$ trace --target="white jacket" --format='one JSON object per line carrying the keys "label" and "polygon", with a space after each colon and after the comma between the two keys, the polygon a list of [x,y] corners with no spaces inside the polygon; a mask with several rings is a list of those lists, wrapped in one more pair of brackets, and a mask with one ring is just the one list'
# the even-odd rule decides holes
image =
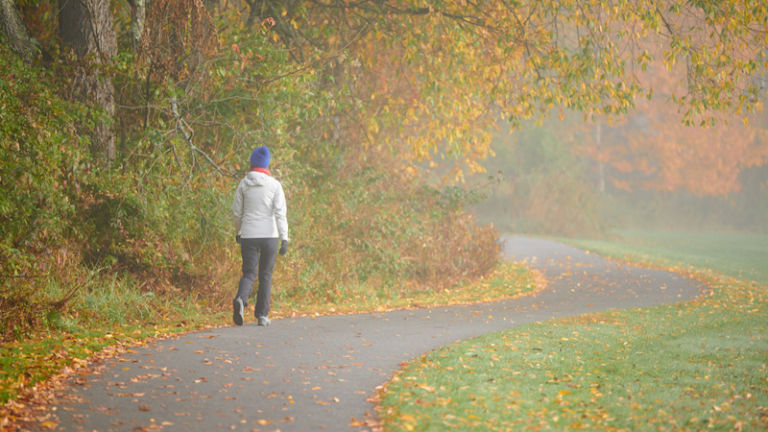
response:
{"label": "white jacket", "polygon": [[236,190],[232,209],[236,232],[243,238],[277,238],[278,236],[284,240],[289,240],[288,233],[287,212],[285,196],[280,182],[269,175],[251,170],[239,184]]}

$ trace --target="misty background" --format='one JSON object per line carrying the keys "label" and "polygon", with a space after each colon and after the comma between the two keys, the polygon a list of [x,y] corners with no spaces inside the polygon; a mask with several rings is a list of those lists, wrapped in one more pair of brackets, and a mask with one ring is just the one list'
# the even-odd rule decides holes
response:
{"label": "misty background", "polygon": [[[602,148],[626,148],[626,134],[621,132],[631,124],[633,128],[649,129],[647,122],[637,121],[637,114],[612,123],[587,122],[578,114],[567,114],[562,118],[552,115],[541,121],[527,121],[515,128],[505,122],[500,122],[492,140],[493,155],[483,162],[486,172],[468,176],[467,184],[473,199],[472,211],[482,223],[492,223],[499,231],[573,237],[584,236],[601,236],[630,229],[753,233],[768,234],[768,167],[765,158],[741,164],[733,191],[714,193],[700,190],[717,181],[717,167],[708,167],[696,162],[696,152],[711,152],[713,147],[724,154],[708,155],[715,165],[722,165],[722,160],[738,150],[728,141],[729,135],[709,133],[717,141],[706,147],[696,147],[687,165],[680,166],[679,176],[691,179],[691,171],[710,170],[711,174],[699,174],[701,186],[664,185],[663,179],[653,178],[661,175],[659,166],[637,170],[642,155],[625,154],[618,168],[609,161],[601,161],[584,150],[584,144],[594,143],[599,132]],[[754,125],[731,124],[725,128],[762,131],[766,121],[762,115]],[[764,133],[754,133],[747,147],[751,149],[764,149],[767,143]],[[667,124],[670,129],[680,129],[683,135],[691,128],[671,120]]]}

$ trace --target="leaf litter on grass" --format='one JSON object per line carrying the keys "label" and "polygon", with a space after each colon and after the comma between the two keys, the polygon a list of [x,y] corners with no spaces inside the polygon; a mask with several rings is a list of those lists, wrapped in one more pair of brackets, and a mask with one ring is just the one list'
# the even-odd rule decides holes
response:
{"label": "leaf litter on grass", "polygon": [[713,291],[695,302],[634,310],[586,315],[527,326],[458,343],[424,356],[397,373],[382,392],[379,412],[387,430],[429,430],[453,427],[465,430],[748,430],[759,431],[768,429],[768,318],[768,298],[765,287],[756,283],[740,281],[711,272],[697,272],[695,276],[707,282]]}

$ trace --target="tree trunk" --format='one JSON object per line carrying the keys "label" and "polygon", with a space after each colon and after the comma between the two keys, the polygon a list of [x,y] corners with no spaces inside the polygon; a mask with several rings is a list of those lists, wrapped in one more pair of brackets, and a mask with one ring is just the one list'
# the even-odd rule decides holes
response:
{"label": "tree trunk", "polygon": [[134,51],[135,51],[139,48],[146,20],[146,12],[147,0],[128,0],[132,10],[132,14],[130,28]]}
{"label": "tree trunk", "polygon": [[605,172],[605,165],[604,158],[602,152],[602,148],[601,144],[602,138],[602,126],[600,122],[598,122],[595,127],[595,140],[598,151],[598,176],[599,174],[598,183],[598,188],[601,193],[605,193],[606,189]]}
{"label": "tree trunk", "polygon": [[0,29],[5,35],[9,43],[12,50],[28,63],[37,59],[41,52],[39,43],[30,35],[29,31],[20,14],[13,0],[0,0]]}
{"label": "tree trunk", "polygon": [[104,116],[95,120],[95,128],[91,131],[92,151],[95,157],[105,163],[113,161],[116,155],[115,137],[111,125],[115,113],[114,86],[111,78],[106,75],[103,66],[110,64],[117,51],[116,37],[111,13],[109,0],[59,0],[59,29],[64,44],[71,49],[82,63],[82,67],[76,75],[75,81],[82,98],[89,103],[103,110]]}
{"label": "tree trunk", "polygon": [[219,8],[220,4],[220,0],[204,0],[204,3],[207,10],[213,15],[214,12]]}

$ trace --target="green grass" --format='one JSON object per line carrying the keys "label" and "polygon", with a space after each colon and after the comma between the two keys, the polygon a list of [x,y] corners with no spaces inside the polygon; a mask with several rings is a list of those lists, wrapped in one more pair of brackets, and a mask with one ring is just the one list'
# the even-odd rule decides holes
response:
{"label": "green grass", "polygon": [[[613,430],[636,431],[680,430],[730,430],[760,431],[768,429],[768,293],[764,284],[739,280],[679,261],[680,257],[692,257],[720,270],[744,275],[735,259],[722,264],[717,257],[734,251],[740,243],[765,251],[758,242],[724,236],[710,236],[721,248],[706,248],[705,236],[651,234],[639,254],[632,245],[604,242],[585,242],[593,251],[672,265],[693,273],[713,287],[713,294],[691,303],[581,316],[530,325],[461,342],[419,358],[397,374],[382,393],[379,411],[386,430]],[[654,251],[648,244],[669,235],[679,239],[678,248],[670,240]],[[765,270],[758,264],[757,274]]]}
{"label": "green grass", "polygon": [[762,234],[716,233],[621,230],[614,234],[615,241],[579,239],[559,239],[581,248],[594,250],[604,255],[622,258],[630,256],[635,260],[648,261],[669,265],[684,263],[695,267],[712,269],[735,278],[754,281],[768,285],[768,235]]}
{"label": "green grass", "polygon": [[39,293],[43,302],[62,298],[73,284],[80,284],[79,289],[61,310],[40,317],[36,330],[33,334],[0,344],[0,405],[22,395],[37,384],[49,380],[66,367],[72,368],[85,364],[88,359],[101,355],[101,351],[109,347],[140,343],[145,340],[192,330],[220,323],[227,314],[223,311],[207,310],[196,303],[191,295],[157,295],[150,291],[142,290],[133,279],[113,276],[103,279],[96,270],[73,276],[71,280],[65,282],[51,275],[44,290]]}
{"label": "green grass", "polygon": [[415,289],[405,289],[399,286],[382,286],[375,290],[368,286],[337,286],[333,292],[326,293],[326,301],[321,304],[309,304],[296,302],[284,290],[273,293],[273,302],[280,308],[273,314],[277,317],[318,313],[324,314],[354,313],[425,307],[434,307],[455,304],[464,304],[498,300],[532,293],[537,288],[536,275],[520,263],[512,263],[501,261],[489,275],[475,280],[465,281],[451,288],[432,287],[428,286]]}

